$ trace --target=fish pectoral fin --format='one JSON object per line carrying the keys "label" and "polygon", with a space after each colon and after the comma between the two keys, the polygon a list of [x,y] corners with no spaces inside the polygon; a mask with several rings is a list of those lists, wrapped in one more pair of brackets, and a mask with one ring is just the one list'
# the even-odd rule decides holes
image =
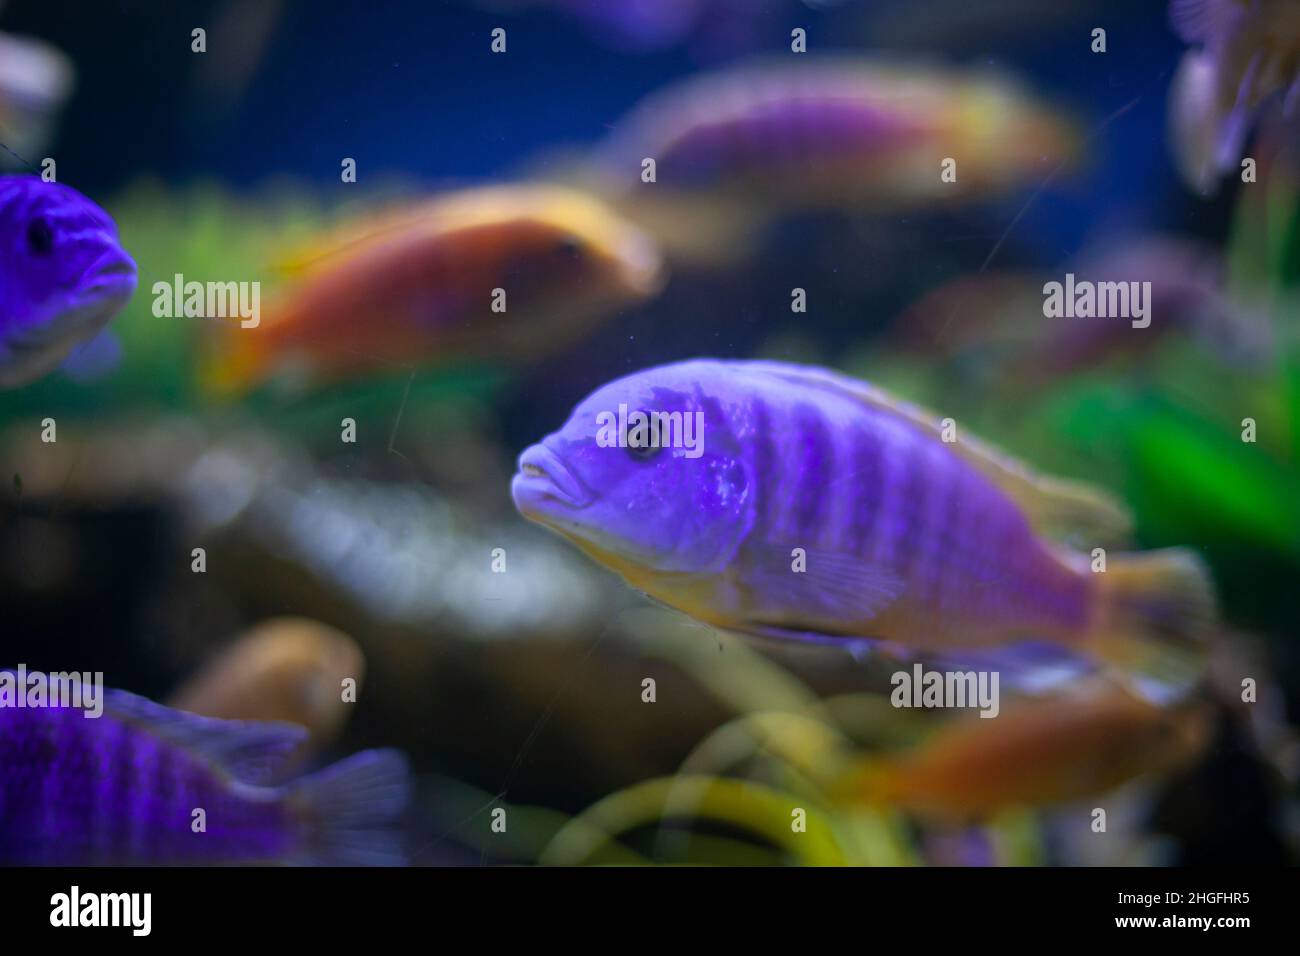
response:
{"label": "fish pectoral fin", "polygon": [[61,364],[60,368],[67,377],[80,384],[87,384],[99,381],[111,374],[120,365],[123,355],[123,347],[119,338],[109,329],[104,329],[95,336],[75,346]]}
{"label": "fish pectoral fin", "polygon": [[874,386],[833,372],[776,362],[754,362],[751,366],[800,386],[836,393],[902,420],[930,437],[936,438],[1001,489],[1021,507],[1036,532],[1055,539],[1074,533],[1102,545],[1115,546],[1127,542],[1133,519],[1127,508],[1105,491],[1087,483],[1038,474],[1013,457],[957,428],[954,435],[944,435],[943,418],[927,410],[897,398]]}
{"label": "fish pectoral fin", "polygon": [[204,717],[164,706],[129,692],[114,689],[104,691],[104,711],[119,718],[141,725],[173,743],[208,758],[236,779],[257,785],[271,781],[283,766],[288,758],[307,738],[309,731],[294,724],[278,722],[238,721]]}
{"label": "fish pectoral fin", "polygon": [[771,545],[757,551],[752,589],[760,618],[788,621],[796,617],[811,622],[862,622],[870,619],[895,600],[904,591],[904,581],[888,569],[843,552]]}

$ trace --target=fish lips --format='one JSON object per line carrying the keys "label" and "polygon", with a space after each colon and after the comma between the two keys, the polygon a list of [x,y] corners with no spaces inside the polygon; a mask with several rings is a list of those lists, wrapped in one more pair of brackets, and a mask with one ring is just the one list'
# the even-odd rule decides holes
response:
{"label": "fish lips", "polygon": [[130,256],[121,250],[111,250],[100,257],[87,272],[87,276],[81,285],[80,291],[85,294],[112,301],[129,299],[135,291],[138,279],[136,264]]}
{"label": "fish lips", "polygon": [[531,446],[522,453],[518,461],[519,469],[512,482],[512,496],[518,509],[525,515],[545,510],[547,502],[556,502],[570,509],[580,509],[591,503],[593,496],[553,449],[544,443]]}

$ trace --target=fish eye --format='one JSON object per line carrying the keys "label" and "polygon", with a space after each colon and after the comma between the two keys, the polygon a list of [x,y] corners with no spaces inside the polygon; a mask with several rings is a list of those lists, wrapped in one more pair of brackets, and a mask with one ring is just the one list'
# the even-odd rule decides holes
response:
{"label": "fish eye", "polygon": [[630,457],[637,461],[647,461],[656,457],[662,450],[663,446],[659,439],[658,429],[654,425],[655,420],[650,417],[650,432],[648,440],[644,445],[634,441],[632,435],[627,435],[624,442],[625,449]]}
{"label": "fish eye", "polygon": [[53,250],[54,242],[53,232],[48,222],[43,218],[36,218],[29,223],[26,235],[26,240],[31,253],[42,256],[47,255]]}
{"label": "fish eye", "polygon": [[565,235],[558,240],[556,247],[557,255],[567,260],[581,260],[585,254],[585,246],[580,238],[570,235]]}
{"label": "fish eye", "polygon": [[657,444],[636,445],[629,442],[625,448],[630,457],[638,461],[647,461],[653,459],[662,451],[662,447]]}

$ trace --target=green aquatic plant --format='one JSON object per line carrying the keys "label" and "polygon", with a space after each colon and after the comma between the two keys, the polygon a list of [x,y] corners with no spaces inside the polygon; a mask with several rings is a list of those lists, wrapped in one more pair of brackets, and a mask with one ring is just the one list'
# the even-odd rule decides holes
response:
{"label": "green aquatic plant", "polygon": [[792,813],[802,809],[798,797],[754,783],[713,776],[692,777],[678,775],[645,781],[607,796],[567,823],[544,849],[538,861],[545,865],[572,865],[586,861],[592,853],[623,831],[684,815],[694,820],[710,820],[759,834],[804,865],[839,865],[848,862],[822,808],[813,807],[807,810],[806,832],[795,832],[790,823]]}

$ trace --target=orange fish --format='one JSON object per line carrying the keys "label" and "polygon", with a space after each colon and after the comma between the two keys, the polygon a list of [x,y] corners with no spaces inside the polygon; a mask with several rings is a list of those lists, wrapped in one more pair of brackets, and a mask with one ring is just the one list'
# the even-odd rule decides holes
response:
{"label": "orange fish", "polygon": [[521,359],[568,344],[600,318],[657,293],[663,282],[662,260],[652,240],[594,199],[575,190],[538,186],[506,186],[462,191],[368,221],[354,223],[286,264],[295,277],[254,327],[220,327],[203,379],[214,392],[239,394],[260,385],[281,372],[292,370],[315,382],[340,380],[457,358]]}
{"label": "orange fish", "polygon": [[849,776],[846,791],[852,801],[891,806],[938,823],[965,823],[986,818],[1006,808],[1051,806],[1106,792],[1146,774],[1164,775],[1188,766],[1207,745],[1212,731],[1209,708],[1192,702],[1160,707],[1099,679],[1062,694],[1019,700],[1004,707],[996,718],[962,717],[950,721],[914,750],[898,757],[864,761]]}
{"label": "orange fish", "polygon": [[286,721],[308,729],[310,736],[296,756],[300,759],[332,741],[343,727],[354,701],[344,700],[344,680],[354,681],[354,691],[359,691],[365,668],[363,654],[352,639],[331,627],[308,619],[287,617],[267,620],[248,631],[174,694],[168,705],[202,716],[231,720],[264,721]]}

